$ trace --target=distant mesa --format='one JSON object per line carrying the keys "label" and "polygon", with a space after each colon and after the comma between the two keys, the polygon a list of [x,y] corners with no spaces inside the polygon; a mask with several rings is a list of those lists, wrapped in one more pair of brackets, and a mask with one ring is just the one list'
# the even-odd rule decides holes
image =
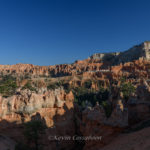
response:
{"label": "distant mesa", "polygon": [[90,58],[91,60],[95,60],[98,61],[98,60],[103,62],[108,61],[112,62],[112,64],[116,65],[120,63],[130,62],[131,61],[139,59],[141,57],[142,57],[147,60],[150,60],[150,41],[146,41],[142,43],[143,44],[137,45],[135,46],[126,51],[122,52],[106,53],[97,53],[91,56]]}

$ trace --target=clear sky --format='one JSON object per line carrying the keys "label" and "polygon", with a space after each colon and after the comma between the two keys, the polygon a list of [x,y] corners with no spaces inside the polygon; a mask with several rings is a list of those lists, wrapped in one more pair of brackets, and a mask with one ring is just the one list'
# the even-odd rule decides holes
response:
{"label": "clear sky", "polygon": [[32,63],[36,65],[51,65],[63,63],[71,63],[78,59],[84,59],[93,54],[94,53],[118,51],[122,51],[146,40],[150,40],[150,0],[0,0],[0,64]]}

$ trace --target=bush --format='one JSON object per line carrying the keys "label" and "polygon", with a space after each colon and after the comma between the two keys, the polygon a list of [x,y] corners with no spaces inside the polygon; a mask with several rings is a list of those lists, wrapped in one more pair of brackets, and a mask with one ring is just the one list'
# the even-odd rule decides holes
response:
{"label": "bush", "polygon": [[66,93],[69,93],[71,90],[72,89],[69,83],[65,83],[64,82],[63,87]]}
{"label": "bush", "polygon": [[38,150],[39,148],[39,141],[40,135],[45,133],[45,127],[41,121],[35,120],[30,122],[29,122],[25,124],[24,135],[28,141],[29,142],[33,142],[35,146],[35,150]]}
{"label": "bush", "polygon": [[84,87],[87,88],[91,88],[92,85],[92,81],[90,80],[84,82]]}
{"label": "bush", "polygon": [[133,83],[127,82],[129,83],[121,83],[121,88],[120,86],[121,90],[121,91],[123,94],[124,99],[128,100],[131,95],[131,94],[135,92],[135,87],[131,84]]}
{"label": "bush", "polygon": [[52,90],[54,90],[58,88],[63,87],[66,93],[69,93],[71,91],[71,87],[70,87],[69,83],[64,83],[64,81],[57,81],[59,82],[50,83],[47,87],[47,89]]}
{"label": "bush", "polygon": [[36,88],[33,87],[30,82],[27,82],[22,88],[22,90],[27,89],[29,89],[31,91],[36,91]]}
{"label": "bush", "polygon": [[94,81],[96,82],[99,89],[102,89],[104,86],[104,81],[102,80],[97,80],[99,81]]}
{"label": "bush", "polygon": [[52,90],[54,90],[60,87],[61,86],[60,82],[56,82],[54,83],[50,83],[47,87],[47,89]]}
{"label": "bush", "polygon": [[15,94],[17,87],[16,80],[17,79],[11,76],[5,76],[1,79],[3,80],[0,80],[0,93],[1,93],[3,97],[8,97],[14,94]]}
{"label": "bush", "polygon": [[49,84],[47,87],[48,90],[53,90],[57,88],[56,84]]}
{"label": "bush", "polygon": [[112,108],[111,103],[110,105],[107,101],[103,101],[101,104],[105,111],[106,117],[109,118],[111,116],[112,112]]}
{"label": "bush", "polygon": [[77,88],[73,89],[73,92],[75,96],[75,103],[76,103],[81,106],[83,106],[85,103],[85,101],[89,102],[89,103],[93,105],[91,106],[95,106],[97,102],[100,103],[103,101],[107,100],[109,95],[109,91],[106,89],[100,89],[102,90],[95,92],[97,91],[92,91],[87,89],[83,87],[79,87],[81,88]]}

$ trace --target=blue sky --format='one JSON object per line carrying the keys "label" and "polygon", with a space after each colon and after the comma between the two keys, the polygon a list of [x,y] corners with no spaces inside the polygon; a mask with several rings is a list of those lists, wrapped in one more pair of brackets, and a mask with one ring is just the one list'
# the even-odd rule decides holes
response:
{"label": "blue sky", "polygon": [[140,43],[146,40],[150,40],[150,1],[146,0],[0,0],[0,64],[5,64],[28,63],[38,65],[51,65],[63,63],[71,63],[78,59],[84,59],[93,54],[94,53],[118,51],[126,50],[132,46]]}

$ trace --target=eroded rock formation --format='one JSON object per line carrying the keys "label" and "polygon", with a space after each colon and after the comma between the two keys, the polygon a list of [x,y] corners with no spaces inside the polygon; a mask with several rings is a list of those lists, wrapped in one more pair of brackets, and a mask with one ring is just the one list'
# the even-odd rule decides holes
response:
{"label": "eroded rock formation", "polygon": [[[92,150],[101,149],[118,150],[122,149],[122,139],[119,144],[116,140],[120,138],[127,139],[127,136],[120,133],[128,130],[132,130],[137,128],[137,125],[149,120],[150,114],[150,75],[149,46],[149,42],[144,42],[142,45],[136,46],[125,52],[108,54],[96,54],[85,60],[76,62],[72,64],[67,64],[51,66],[36,66],[28,64],[6,65],[0,65],[1,82],[5,76],[10,75],[16,78],[17,87],[13,94],[7,96],[7,95],[0,94],[0,146],[4,148],[1,150],[9,149],[14,150],[15,144],[21,141],[27,142],[23,134],[23,127],[25,123],[35,120],[40,120],[47,128],[45,129],[46,133],[40,137],[40,145],[43,145],[43,150],[49,150],[64,149],[71,150],[77,149]],[[80,142],[72,139],[67,141],[63,139],[59,140],[54,137],[66,137],[64,136],[74,137],[75,135],[84,137],[93,136],[102,137],[98,140],[89,140]],[[125,87],[127,83],[131,83],[135,91],[131,93],[126,93],[129,97],[125,98],[123,91],[121,87],[124,79]],[[76,97],[76,92],[86,100],[82,103],[75,103]],[[1,89],[1,91],[6,92],[8,90],[6,86],[7,82]],[[118,147],[114,148],[108,147],[114,143],[118,143]],[[88,101],[86,94],[89,94],[93,99]],[[136,143],[131,144],[131,147],[128,148],[138,147]],[[128,135],[132,141],[132,133]],[[139,127],[143,129],[143,124]],[[7,90],[3,91],[3,87]],[[137,133],[133,134],[134,137]],[[140,138],[137,139],[141,142]],[[80,104],[84,106],[76,105]],[[143,135],[148,135],[144,133]],[[1,143],[6,143],[5,145]]]}

